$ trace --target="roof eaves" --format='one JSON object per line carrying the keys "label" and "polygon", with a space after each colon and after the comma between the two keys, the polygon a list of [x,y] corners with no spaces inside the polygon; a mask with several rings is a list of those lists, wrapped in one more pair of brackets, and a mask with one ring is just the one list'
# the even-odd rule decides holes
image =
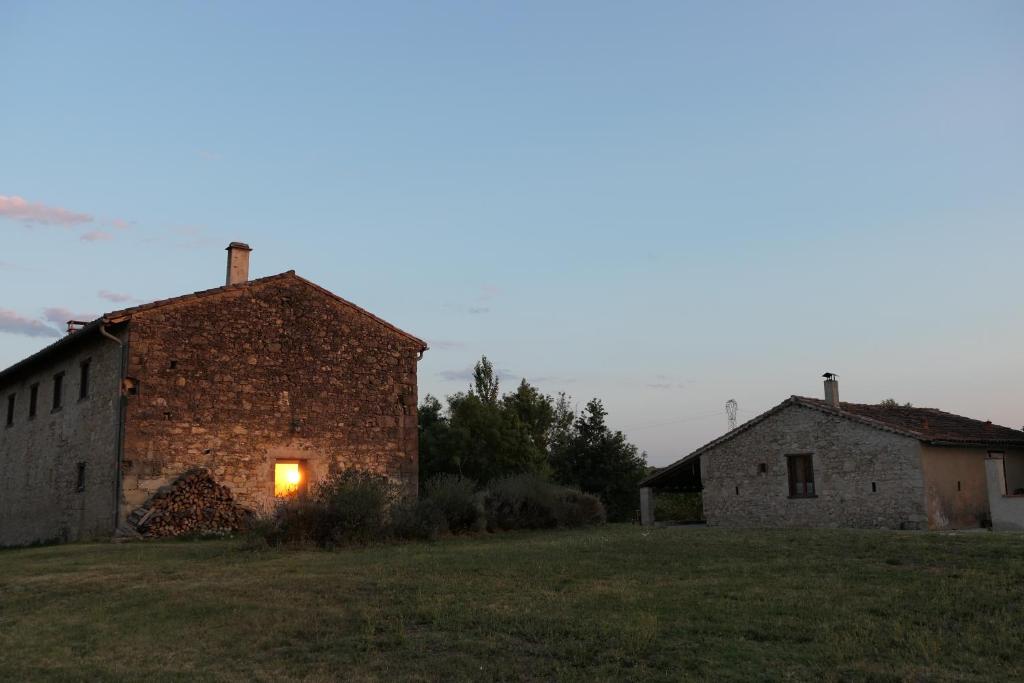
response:
{"label": "roof eaves", "polygon": [[880,430],[914,438],[922,441],[926,439],[918,432],[898,428],[883,422],[862,416],[830,406],[820,404],[804,397],[794,395],[791,397],[796,404],[827,414],[833,415],[864,424]]}
{"label": "roof eaves", "polygon": [[16,374],[21,370],[41,360],[46,357],[71,347],[76,343],[88,336],[106,322],[104,318],[99,318],[88,323],[74,332],[63,336],[54,342],[27,357],[0,371],[0,382]]}
{"label": "roof eaves", "polygon": [[418,345],[421,352],[426,351],[429,347],[423,340],[403,330],[352,302],[309,280],[290,271],[291,275],[296,279],[324,294],[336,301],[373,320],[381,324]]}
{"label": "roof eaves", "polygon": [[688,463],[691,459],[731,439],[790,405],[796,404],[799,397],[792,396],[779,404],[742,424],[723,435],[707,443],[666,467],[658,472],[651,475],[640,482],[641,487],[655,483],[657,479],[683,465]]}

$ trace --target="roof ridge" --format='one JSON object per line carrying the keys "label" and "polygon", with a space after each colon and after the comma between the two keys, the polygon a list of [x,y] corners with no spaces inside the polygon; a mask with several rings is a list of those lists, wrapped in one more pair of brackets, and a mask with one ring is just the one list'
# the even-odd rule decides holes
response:
{"label": "roof ridge", "polygon": [[200,298],[237,289],[241,289],[256,285],[262,284],[289,276],[296,276],[294,270],[290,270],[280,273],[239,283],[229,284],[204,290],[199,290],[189,293],[164,299],[160,299],[107,313],[97,318],[107,322],[128,317],[138,312],[163,306],[194,298]]}

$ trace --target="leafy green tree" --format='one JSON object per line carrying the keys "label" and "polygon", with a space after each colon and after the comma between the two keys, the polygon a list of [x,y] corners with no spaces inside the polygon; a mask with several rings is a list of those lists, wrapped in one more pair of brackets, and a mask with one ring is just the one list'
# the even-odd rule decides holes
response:
{"label": "leafy green tree", "polygon": [[586,492],[600,496],[611,519],[627,520],[637,501],[637,485],[646,473],[646,457],[619,432],[610,431],[605,420],[607,413],[599,399],[592,399],[578,415],[571,400],[563,391],[554,399],[523,380],[513,392],[500,395],[499,378],[491,362],[483,356],[474,368],[472,382],[467,391],[448,396],[445,404],[428,394],[419,410],[421,483],[440,473],[458,474],[483,484],[498,478],[527,473],[555,479],[558,483],[575,486]]}
{"label": "leafy green tree", "polygon": [[507,394],[502,397],[502,404],[505,409],[515,415],[527,430],[536,448],[541,452],[546,452],[554,423],[555,415],[555,408],[551,398],[543,394],[536,388],[523,379],[515,392]]}
{"label": "leafy green tree", "polygon": [[894,398],[888,398],[881,401],[878,405],[884,408],[901,408],[899,407],[909,408],[913,407],[911,403],[907,402],[903,404],[898,403]]}
{"label": "leafy green tree", "polygon": [[635,445],[629,443],[621,431],[610,431],[605,420],[607,413],[600,400],[595,398],[588,403],[583,411],[575,420],[572,433],[562,452],[553,454],[555,458],[552,464],[556,480],[561,483],[579,487],[582,491],[600,496],[607,509],[610,520],[627,520],[636,506],[639,481],[645,476],[647,469],[646,454],[640,453]]}

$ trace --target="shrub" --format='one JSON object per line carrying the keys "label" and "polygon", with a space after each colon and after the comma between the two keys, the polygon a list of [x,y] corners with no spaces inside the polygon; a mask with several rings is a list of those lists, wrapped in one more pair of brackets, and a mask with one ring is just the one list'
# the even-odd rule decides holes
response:
{"label": "shrub", "polygon": [[367,543],[385,538],[390,534],[390,510],[398,499],[398,487],[384,476],[355,470],[340,470],[332,472],[314,487],[313,492],[281,502],[271,516],[254,523],[254,534],[263,538],[270,545],[302,545],[311,544],[322,547]]}
{"label": "shrub", "polygon": [[485,530],[487,525],[483,494],[477,491],[476,484],[472,480],[456,474],[439,474],[428,480],[424,487],[424,497],[441,511],[446,521],[447,528],[454,533]]}
{"label": "shrub", "polygon": [[448,521],[443,510],[433,501],[429,499],[404,499],[393,506],[391,518],[391,530],[396,538],[412,540],[435,540],[448,531]]}
{"label": "shrub", "polygon": [[574,527],[602,524],[606,522],[606,510],[600,498],[594,495],[580,492],[572,489],[564,489],[559,516],[561,526]]}
{"label": "shrub", "polygon": [[557,526],[572,527],[605,522],[604,505],[594,496],[558,486],[535,475],[523,474],[495,480],[488,487],[485,502],[489,529],[535,529],[552,528]]}
{"label": "shrub", "polygon": [[654,497],[655,505],[655,518],[660,521],[674,521],[681,522],[700,521],[703,516],[701,493],[659,493]]}

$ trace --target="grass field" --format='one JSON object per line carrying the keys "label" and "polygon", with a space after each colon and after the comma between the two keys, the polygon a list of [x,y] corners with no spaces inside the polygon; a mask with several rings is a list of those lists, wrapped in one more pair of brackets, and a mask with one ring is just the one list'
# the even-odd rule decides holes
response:
{"label": "grass field", "polygon": [[647,532],[628,525],[582,531],[514,533],[335,552],[246,550],[236,541],[75,545],[0,551],[0,680],[51,679],[261,680],[406,679],[666,679],[1008,680],[1024,678],[1024,536],[985,533],[943,534],[871,531],[735,531],[695,528],[663,529]]}

